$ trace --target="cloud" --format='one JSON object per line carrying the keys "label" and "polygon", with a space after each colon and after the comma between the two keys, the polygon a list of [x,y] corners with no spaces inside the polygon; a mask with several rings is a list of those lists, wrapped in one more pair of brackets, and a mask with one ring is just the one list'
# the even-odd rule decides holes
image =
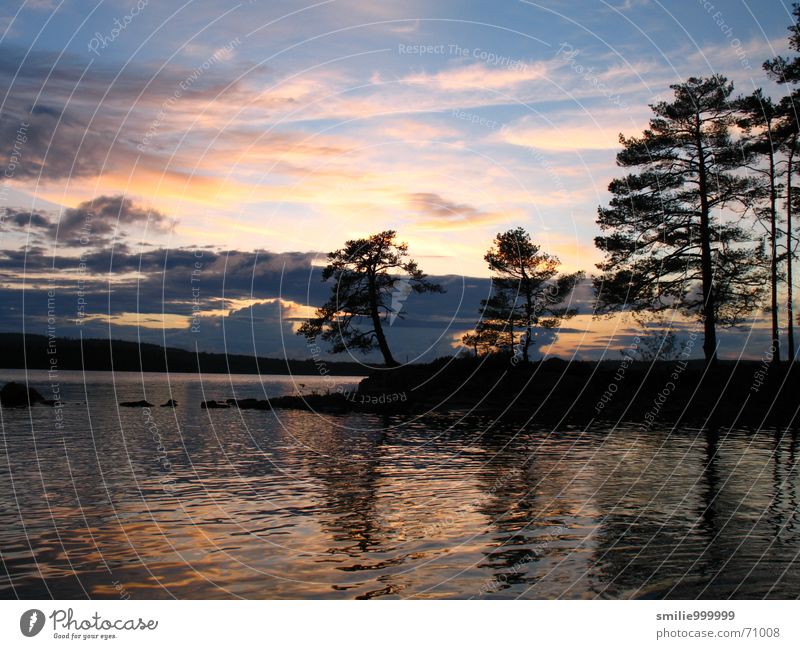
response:
{"label": "cloud", "polygon": [[457,66],[431,74],[425,73],[413,73],[402,78],[403,83],[413,86],[420,86],[430,90],[457,91],[482,89],[501,90],[508,90],[518,85],[540,80],[546,77],[548,73],[548,65],[544,62],[524,62],[520,61],[509,67],[491,66],[481,63],[475,63]]}
{"label": "cloud", "polygon": [[63,246],[80,246],[94,248],[106,247],[114,239],[125,239],[128,235],[127,226],[138,226],[157,231],[166,231],[171,221],[167,216],[158,210],[137,205],[130,199],[120,196],[99,196],[91,200],[80,203],[76,208],[66,208],[59,214],[49,214],[40,210],[25,211],[13,208],[5,208],[6,221],[18,228],[32,232],[39,244],[55,244]]}
{"label": "cloud", "polygon": [[387,119],[377,130],[383,136],[407,142],[411,137],[415,141],[435,141],[457,137],[461,135],[460,132],[452,128],[419,120],[410,119],[409,118],[396,120]]}
{"label": "cloud", "polygon": [[32,229],[49,229],[52,225],[51,221],[44,213],[36,211],[28,211],[7,207],[3,208],[4,218],[7,224],[14,226],[21,229],[30,227]]}
{"label": "cloud", "polygon": [[52,10],[56,8],[57,4],[56,0],[26,0],[25,7],[29,9],[42,10]]}
{"label": "cloud", "polygon": [[495,212],[483,211],[469,205],[457,203],[445,199],[436,193],[428,192],[410,193],[407,198],[411,209],[420,213],[419,224],[424,227],[431,227],[441,229],[450,229],[467,227],[478,224],[483,224],[510,220],[510,212]]}
{"label": "cloud", "polygon": [[[10,89],[0,117],[0,142],[14,142],[21,125],[28,125],[21,154],[22,162],[15,170],[14,181],[30,179],[49,180],[98,176],[102,173],[129,168],[140,152],[137,147],[157,122],[160,136],[185,129],[187,115],[193,117],[226,87],[226,100],[216,104],[220,116],[228,111],[240,89],[238,82],[231,83],[231,70],[242,65],[221,59],[210,69],[195,75],[196,70],[175,64],[162,69],[151,63],[114,63],[106,60],[92,61],[83,55],[37,51],[27,52],[21,48],[0,45],[0,85]],[[265,67],[258,74],[269,73]]]}
{"label": "cloud", "polygon": [[622,4],[612,7],[621,12],[628,11],[634,8],[639,7],[647,6],[650,4],[650,0],[625,0]]}
{"label": "cloud", "polygon": [[184,330],[190,327],[191,319],[189,316],[175,314],[163,313],[122,312],[114,315],[100,314],[87,314],[85,320],[89,322],[94,321],[121,326],[138,327],[149,329],[164,330],[168,329],[179,330]]}
{"label": "cloud", "polygon": [[609,129],[604,129],[595,124],[589,123],[582,124],[539,126],[524,125],[503,133],[502,138],[504,142],[523,148],[553,151],[607,150],[614,151],[619,149],[619,131],[615,132]]}
{"label": "cloud", "polygon": [[89,241],[95,240],[95,246],[110,240],[113,236],[124,237],[129,233],[121,228],[133,225],[143,225],[150,229],[165,231],[169,227],[170,219],[158,210],[137,205],[131,200],[122,196],[100,196],[88,201],[84,202],[73,208],[65,210],[57,225],[58,238],[74,245],[81,240],[85,232]]}

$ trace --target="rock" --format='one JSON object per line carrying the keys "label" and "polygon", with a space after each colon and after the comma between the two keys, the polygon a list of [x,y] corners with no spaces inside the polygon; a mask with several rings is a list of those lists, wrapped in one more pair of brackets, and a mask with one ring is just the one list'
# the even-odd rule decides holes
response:
{"label": "rock", "polygon": [[161,403],[161,407],[171,407],[173,408],[178,406],[177,401],[173,399],[169,399],[166,403],[162,404]]}
{"label": "rock", "polygon": [[356,409],[354,403],[350,401],[340,394],[330,394],[326,395],[311,395],[304,397],[292,395],[275,398],[271,400],[272,407],[278,409],[291,409],[312,411],[333,414],[350,412]]}
{"label": "rock", "polygon": [[9,382],[0,391],[0,403],[4,408],[25,407],[39,403],[47,405],[52,405],[56,402],[47,400],[35,389],[20,383],[14,382]]}
{"label": "rock", "polygon": [[153,407],[153,404],[145,400],[140,400],[138,401],[119,402],[119,406],[126,407]]}
{"label": "rock", "polygon": [[201,402],[201,409],[215,409],[230,408],[230,405],[227,403],[220,402],[213,400]]}
{"label": "rock", "polygon": [[235,399],[230,398],[225,401],[230,405],[234,405],[242,410],[247,410],[251,409],[260,410],[266,410],[270,409],[270,405],[268,401],[264,400],[259,400],[254,398],[238,399]]}

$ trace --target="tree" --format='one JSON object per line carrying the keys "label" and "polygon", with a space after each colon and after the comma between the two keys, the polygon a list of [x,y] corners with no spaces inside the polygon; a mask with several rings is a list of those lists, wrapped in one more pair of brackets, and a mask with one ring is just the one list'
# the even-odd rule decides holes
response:
{"label": "tree", "polygon": [[499,343],[499,336],[497,331],[490,327],[486,327],[482,326],[484,322],[483,320],[476,327],[475,331],[463,335],[462,340],[464,345],[472,350],[475,357],[483,356],[492,353],[498,349]]}
{"label": "tree", "polygon": [[737,219],[720,214],[728,207],[748,201],[752,183],[736,172],[742,164],[742,152],[731,142],[730,129],[735,114],[730,98],[734,86],[717,74],[709,78],[690,78],[684,83],[671,86],[675,100],[650,105],[655,115],[640,138],[619,136],[623,149],[617,154],[617,165],[636,171],[623,178],[613,180],[608,188],[613,196],[608,207],[598,209],[598,225],[605,234],[594,241],[606,258],[598,267],[603,273],[594,280],[598,315],[626,309],[636,312],[677,309],[704,322],[704,355],[709,363],[717,360],[717,325],[732,325],[758,306],[763,284],[763,273],[751,262],[752,254],[760,252]]}
{"label": "tree", "polygon": [[[430,282],[414,260],[408,258],[406,243],[395,243],[396,231],[388,230],[365,238],[346,241],[344,247],[328,254],[328,264],[321,273],[323,281],[334,280],[330,299],[316,311],[315,317],[310,319],[301,326],[297,333],[312,341],[319,336],[331,345],[332,353],[341,353],[351,348],[365,353],[378,348],[386,365],[390,367],[398,365],[391,353],[383,328],[382,322],[389,317],[402,319],[402,300],[392,299],[398,290],[398,283],[416,293],[445,292],[440,285]],[[404,277],[395,273],[404,273]]]}
{"label": "tree", "polygon": [[[658,361],[673,361],[679,358],[686,348],[686,344],[679,341],[671,322],[664,318],[648,314],[636,314],[634,318],[643,332],[638,335],[638,341],[631,355],[640,361],[652,363]],[[624,357],[627,353],[627,349],[620,352]]]}
{"label": "tree", "polygon": [[672,361],[679,357],[681,352],[681,348],[677,340],[675,333],[672,329],[653,331],[642,338],[639,347],[636,352],[639,360],[651,363],[658,361]]}
{"label": "tree", "polygon": [[481,300],[481,318],[475,328],[474,332],[466,334],[462,337],[463,344],[473,348],[477,356],[491,354],[504,354],[513,355],[518,338],[514,326],[509,322],[508,314],[514,294],[510,294],[501,289],[497,291],[493,285],[493,294],[487,299]]}
{"label": "tree", "polygon": [[740,113],[736,124],[745,131],[740,143],[745,154],[744,158],[756,162],[763,160],[765,165],[749,164],[745,165],[750,171],[760,175],[763,181],[763,195],[767,201],[765,206],[756,206],[756,216],[760,222],[766,222],[767,235],[769,246],[770,301],[772,353],[773,362],[780,362],[780,337],[778,296],[780,247],[782,234],[779,230],[778,223],[777,201],[779,197],[778,170],[778,153],[788,135],[785,128],[781,128],[783,115],[780,106],[776,105],[769,97],[765,97],[761,89],[757,89],[753,94],[739,99],[735,102]]}
{"label": "tree", "polygon": [[[793,213],[795,206],[800,200],[797,189],[793,185],[793,177],[797,168],[796,157],[800,136],[800,124],[798,124],[798,117],[790,103],[789,98],[784,98],[781,103],[783,111],[787,118],[785,124],[788,134],[784,142],[784,148],[786,152],[786,188],[785,199],[786,229],[785,238],[787,297],[786,301],[787,317],[787,335],[788,357],[790,362],[794,362],[796,355],[794,333],[793,285],[793,262],[797,253],[797,243],[793,233]],[[800,100],[800,92],[797,99]]]}
{"label": "tree", "polygon": [[581,272],[558,276],[559,259],[540,251],[540,247],[532,243],[530,236],[523,228],[516,228],[503,233],[498,233],[493,244],[484,257],[492,274],[492,294],[490,298],[481,302],[482,316],[474,334],[467,334],[464,344],[479,342],[498,352],[506,352],[521,356],[524,362],[528,363],[536,327],[551,329],[559,326],[563,319],[570,318],[577,314],[576,310],[561,306],[583,276]]}
{"label": "tree", "polygon": [[[795,57],[791,59],[782,56],[778,56],[766,61],[763,65],[769,76],[779,83],[785,83],[796,84],[800,81],[800,57]],[[800,3],[793,3],[792,10],[792,14],[794,18],[794,23],[788,27],[789,34],[789,45],[792,50],[800,52]]]}
{"label": "tree", "polygon": [[[797,248],[793,230],[793,211],[798,202],[793,182],[794,175],[797,170],[796,156],[800,134],[800,121],[797,108],[800,101],[800,91],[795,88],[779,102],[779,109],[782,114],[783,122],[780,127],[783,133],[783,148],[786,158],[786,190],[785,194],[786,228],[785,239],[787,294],[786,306],[787,312],[787,339],[789,361],[794,362],[795,356],[793,293],[793,263]],[[763,67],[770,78],[782,85],[788,84],[795,86],[800,83],[800,56],[789,59],[785,57],[776,57],[764,62]],[[794,23],[788,27],[790,33],[789,44],[793,50],[800,51],[800,6],[796,2],[793,6]]]}

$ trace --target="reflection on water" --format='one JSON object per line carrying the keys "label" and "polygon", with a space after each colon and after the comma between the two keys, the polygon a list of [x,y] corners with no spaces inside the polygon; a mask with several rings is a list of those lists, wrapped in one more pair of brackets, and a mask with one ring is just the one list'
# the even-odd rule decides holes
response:
{"label": "reflection on water", "polygon": [[[0,597],[214,598],[527,597],[531,598],[726,597],[798,597],[800,537],[797,484],[800,443],[797,433],[616,428],[557,431],[501,425],[481,418],[430,417],[328,416],[292,411],[199,410],[201,399],[277,396],[299,389],[289,377],[211,377],[148,375],[127,375],[60,373],[65,427],[56,431],[51,408],[3,411],[3,444],[0,450]],[[143,398],[159,404],[174,397],[179,408],[125,409],[115,403]],[[303,390],[328,387],[318,378],[302,377]],[[31,373],[32,385],[48,386],[45,373]]]}

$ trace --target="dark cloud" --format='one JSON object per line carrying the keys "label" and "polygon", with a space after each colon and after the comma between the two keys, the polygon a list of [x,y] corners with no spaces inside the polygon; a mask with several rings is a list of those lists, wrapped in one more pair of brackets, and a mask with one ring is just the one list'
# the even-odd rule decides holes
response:
{"label": "dark cloud", "polygon": [[139,206],[123,196],[99,196],[76,207],[65,210],[56,226],[57,237],[60,242],[76,245],[85,241],[86,245],[97,245],[115,236],[124,237],[127,233],[122,228],[129,225],[146,225],[148,229],[165,230],[169,227],[169,218],[157,210]]}
{"label": "dark cloud", "polygon": [[29,111],[31,115],[47,115],[57,119],[61,118],[62,114],[62,110],[54,107],[50,107],[45,105],[40,104],[40,105],[29,107]]}
{"label": "dark cloud", "polygon": [[4,219],[7,224],[20,228],[43,229],[48,229],[51,225],[51,220],[42,212],[21,210],[14,208],[3,208]]}
{"label": "dark cloud", "polygon": [[74,208],[68,208],[59,213],[47,213],[43,211],[27,211],[14,208],[4,208],[5,222],[34,235],[37,244],[42,245],[76,247],[96,249],[106,247],[113,240],[119,240],[122,253],[127,249],[124,240],[128,233],[125,226],[145,227],[149,230],[166,231],[170,224],[170,219],[160,211],[137,205],[131,200],[122,196],[99,196],[89,201],[85,201]]}

